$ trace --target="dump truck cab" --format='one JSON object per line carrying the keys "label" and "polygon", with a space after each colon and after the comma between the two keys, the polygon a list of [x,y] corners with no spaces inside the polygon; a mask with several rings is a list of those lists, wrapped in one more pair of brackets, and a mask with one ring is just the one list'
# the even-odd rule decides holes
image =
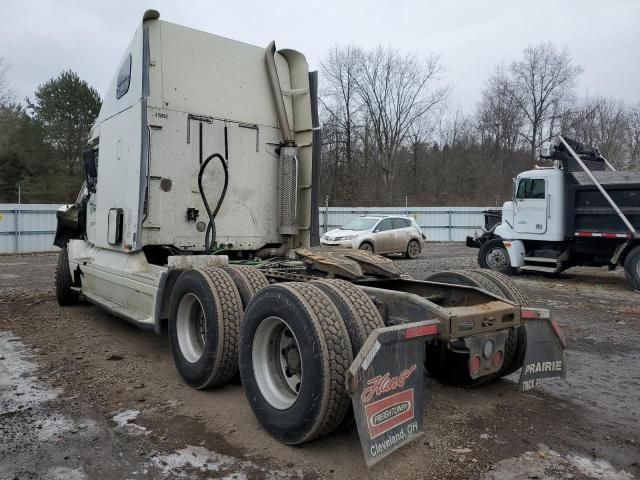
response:
{"label": "dump truck cab", "polygon": [[496,234],[503,238],[542,239],[549,241],[563,241],[565,236],[564,207],[564,171],[554,168],[543,168],[521,172],[514,181],[514,193],[513,200],[503,204],[502,224],[496,228]]}
{"label": "dump truck cab", "polygon": [[548,273],[558,273],[574,266],[608,266],[611,270],[623,265],[631,287],[640,290],[640,194],[640,175],[636,172],[619,172],[594,148],[560,136],[553,142],[548,144],[541,158],[553,161],[553,166],[534,169],[519,174],[514,181],[513,200],[503,204],[500,225],[484,230],[482,234],[467,238],[467,245],[480,248],[478,259],[480,266],[505,273],[514,273],[518,270]]}

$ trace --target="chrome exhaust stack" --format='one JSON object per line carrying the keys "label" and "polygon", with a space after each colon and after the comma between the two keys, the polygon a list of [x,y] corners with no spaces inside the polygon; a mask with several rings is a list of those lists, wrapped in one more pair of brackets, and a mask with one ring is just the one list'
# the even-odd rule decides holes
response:
{"label": "chrome exhaust stack", "polygon": [[284,235],[294,235],[298,234],[297,215],[298,171],[297,146],[294,141],[286,111],[282,93],[282,88],[278,76],[277,68],[275,62],[275,55],[276,51],[275,42],[272,41],[265,50],[265,60],[272,93],[275,103],[279,124],[283,139],[279,154],[279,234]]}

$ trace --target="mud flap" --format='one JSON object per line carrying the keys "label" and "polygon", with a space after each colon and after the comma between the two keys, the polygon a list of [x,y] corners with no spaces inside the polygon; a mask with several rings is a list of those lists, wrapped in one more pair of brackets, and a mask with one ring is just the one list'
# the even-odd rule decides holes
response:
{"label": "mud flap", "polygon": [[518,386],[519,392],[524,392],[550,382],[566,379],[566,359],[565,348],[566,342],[556,322],[550,320],[548,311],[541,309],[523,309],[522,314],[527,335],[527,346]]}
{"label": "mud flap", "polygon": [[414,323],[377,329],[372,332],[353,362],[347,374],[347,386],[351,397],[360,440],[367,466],[372,466],[405,444],[420,436],[423,432],[424,368],[425,340],[437,335],[440,322],[435,320]]}

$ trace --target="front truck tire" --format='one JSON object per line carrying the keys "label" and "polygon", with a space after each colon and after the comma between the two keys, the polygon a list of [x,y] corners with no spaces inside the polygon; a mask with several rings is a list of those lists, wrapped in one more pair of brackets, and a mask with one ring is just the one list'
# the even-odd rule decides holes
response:
{"label": "front truck tire", "polygon": [[317,286],[305,283],[290,282],[271,285],[259,291],[249,303],[242,324],[240,336],[240,373],[246,397],[258,421],[267,432],[281,442],[292,445],[307,442],[336,429],[343,421],[351,403],[346,388],[346,373],[353,359],[352,350],[347,329],[336,307],[328,296]]}
{"label": "front truck tire", "polygon": [[178,278],[171,294],[170,303],[170,313],[168,329],[171,350],[176,368],[187,384],[197,389],[202,389],[225,385],[236,374],[238,366],[238,339],[243,311],[240,295],[231,278],[226,272],[218,268],[186,269]]}
{"label": "front truck tire", "polygon": [[626,257],[624,262],[624,266],[625,276],[631,287],[635,290],[640,290],[640,244],[630,251]]}
{"label": "front truck tire", "polygon": [[67,245],[60,249],[55,276],[56,297],[57,301],[60,306],[68,306],[77,304],[79,301],[79,293],[71,288],[75,285],[69,268],[68,253]]}
{"label": "front truck tire", "polygon": [[[428,343],[426,347],[426,358],[425,367],[431,376],[442,383],[464,386],[477,386],[494,380],[512,373],[521,367],[526,349],[527,336],[524,327],[511,328],[506,341],[503,365],[499,371],[493,374],[473,379],[469,373],[468,367],[469,355],[465,353],[452,351],[446,343],[437,342]],[[523,306],[530,304],[528,297],[524,291],[507,276],[490,270],[474,270],[470,271],[460,271],[440,272],[430,276],[425,280],[430,281],[475,287],[479,288]]]}
{"label": "front truck tire", "polygon": [[509,254],[501,238],[494,238],[487,241],[480,246],[478,257],[478,263],[481,268],[493,270],[505,274],[512,274],[517,270],[511,266]]}

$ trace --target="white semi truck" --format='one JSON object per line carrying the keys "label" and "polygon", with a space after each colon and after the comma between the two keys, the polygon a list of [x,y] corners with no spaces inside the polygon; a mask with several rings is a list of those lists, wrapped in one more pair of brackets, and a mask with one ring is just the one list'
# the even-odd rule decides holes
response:
{"label": "white semi truck", "polygon": [[157,11],[147,11],[107,90],[84,156],[86,183],[75,205],[59,213],[55,243],[61,248],[56,277],[56,296],[62,306],[85,299],[138,326],[167,333],[174,362],[184,381],[195,388],[221,387],[239,374],[247,399],[260,424],[277,440],[296,445],[327,434],[355,418],[368,465],[376,462],[422,431],[424,365],[435,378],[456,384],[479,385],[521,369],[520,391],[536,387],[537,382],[564,377],[566,370],[562,337],[547,310],[530,308],[525,294],[506,278],[492,272],[451,272],[446,282],[413,280],[402,275],[391,260],[362,251],[309,248],[314,232],[320,139],[317,116],[317,81],[301,52],[275,49],[273,42],[265,49],[161,21]]}
{"label": "white semi truck", "polygon": [[[623,265],[628,283],[636,290],[640,290],[640,172],[619,172],[594,148],[559,136],[543,148],[542,158],[553,162],[553,166],[526,171],[518,175],[514,182],[513,200],[503,204],[500,222],[486,222],[483,234],[467,238],[467,245],[479,248],[478,261],[481,267],[508,274],[524,271],[529,271],[555,274],[575,266],[608,266],[611,270]],[[488,221],[496,216],[490,212],[486,214]]]}

